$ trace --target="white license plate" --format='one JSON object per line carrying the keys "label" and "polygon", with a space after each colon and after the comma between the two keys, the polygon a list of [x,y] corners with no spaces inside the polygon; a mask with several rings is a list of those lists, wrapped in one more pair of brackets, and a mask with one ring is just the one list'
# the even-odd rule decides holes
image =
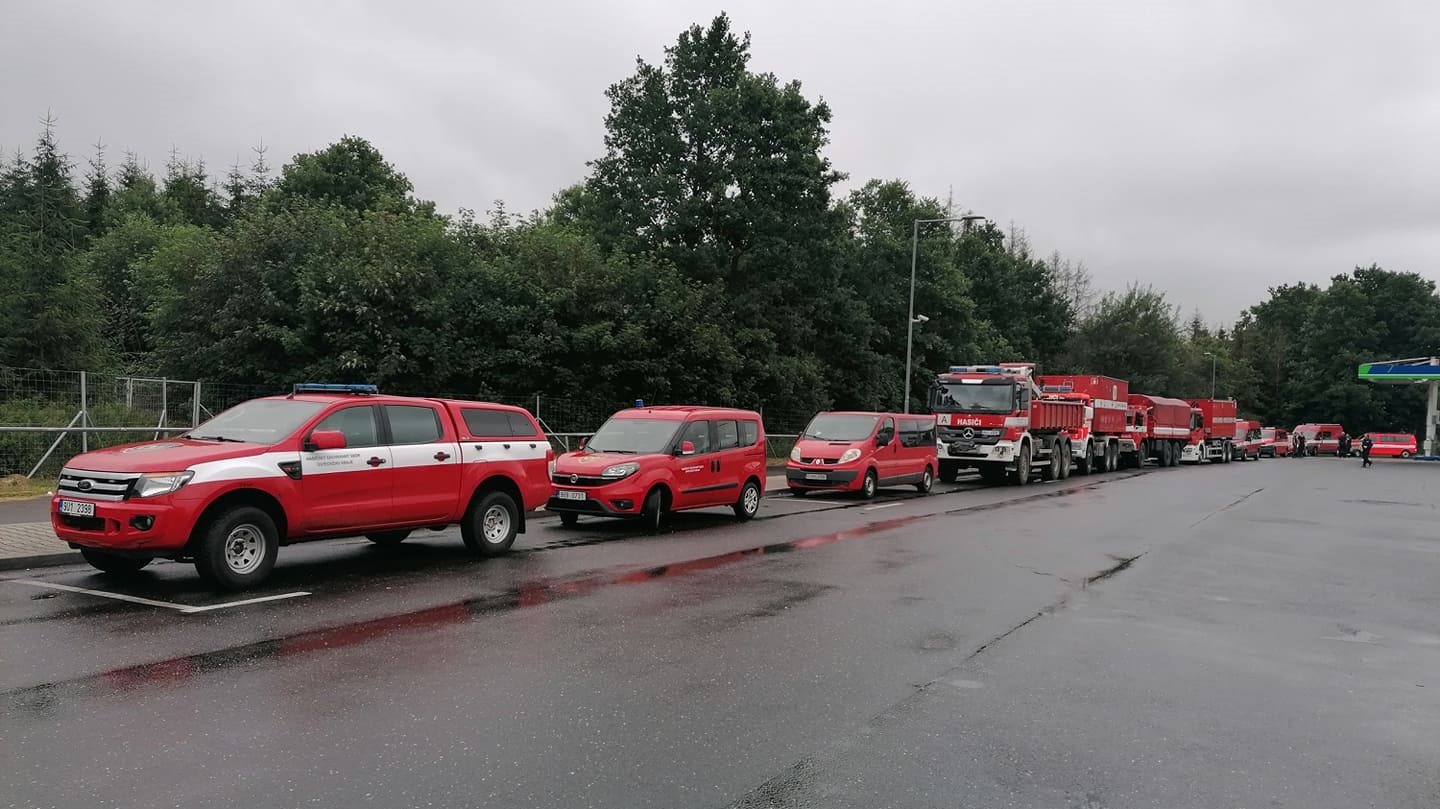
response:
{"label": "white license plate", "polygon": [[823,473],[808,473],[804,476],[808,480],[824,481],[828,479],[827,475]]}
{"label": "white license plate", "polygon": [[58,506],[59,513],[72,516],[91,517],[95,516],[95,504],[90,502],[67,500],[61,500]]}
{"label": "white license plate", "polygon": [[562,500],[583,501],[587,499],[587,494],[582,491],[558,490],[557,497]]}

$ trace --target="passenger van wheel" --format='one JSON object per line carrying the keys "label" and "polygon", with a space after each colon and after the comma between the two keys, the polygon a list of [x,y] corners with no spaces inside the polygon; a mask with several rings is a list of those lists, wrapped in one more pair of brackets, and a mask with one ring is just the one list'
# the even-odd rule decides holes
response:
{"label": "passenger van wheel", "polygon": [[757,515],[762,495],[759,484],[755,480],[750,480],[743,486],[739,497],[733,507],[736,518],[740,521],[747,521],[752,519]]}
{"label": "passenger van wheel", "polygon": [[501,491],[490,491],[471,507],[461,524],[463,541],[470,551],[481,556],[495,556],[507,552],[513,544],[518,533],[519,519],[519,510],[512,497]]}
{"label": "passenger van wheel", "polygon": [[405,540],[412,533],[408,530],[397,530],[367,534],[365,536],[370,542],[383,546],[392,546],[397,545]]}
{"label": "passenger van wheel", "polygon": [[1400,454],[1400,458],[1407,459],[1411,457],[1411,452],[1408,450],[1402,450]]}
{"label": "passenger van wheel", "polygon": [[578,514],[571,512],[560,512],[560,520],[563,527],[574,527],[578,522]]}
{"label": "passenger van wheel", "polygon": [[278,532],[271,517],[264,510],[251,506],[241,506],[222,512],[203,528],[196,550],[194,564],[201,578],[225,590],[242,590],[256,585],[268,576],[274,565],[279,545]]}
{"label": "passenger van wheel", "polygon": [[148,565],[151,559],[147,558],[137,558],[120,555],[102,550],[82,547],[80,552],[85,561],[98,570],[115,575],[133,574]]}
{"label": "passenger van wheel", "polygon": [[870,499],[874,497],[878,488],[878,478],[875,471],[872,469],[867,471],[863,480],[860,494],[863,499]]}
{"label": "passenger van wheel", "polygon": [[917,485],[917,489],[920,494],[925,495],[930,493],[933,487],[934,477],[931,469],[928,465],[924,470],[921,481]]}
{"label": "passenger van wheel", "polygon": [[642,507],[642,521],[647,531],[653,534],[660,532],[665,516],[665,505],[663,492],[657,488],[647,496]]}

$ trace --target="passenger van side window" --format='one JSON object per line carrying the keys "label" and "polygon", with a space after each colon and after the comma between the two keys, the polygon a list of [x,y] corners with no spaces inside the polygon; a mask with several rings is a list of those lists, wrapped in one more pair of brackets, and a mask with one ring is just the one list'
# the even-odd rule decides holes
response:
{"label": "passenger van side window", "polygon": [[710,421],[694,421],[687,423],[680,437],[682,443],[688,441],[694,445],[696,455],[705,454],[711,452],[710,439]]}
{"label": "passenger van side window", "polygon": [[878,446],[883,446],[887,445],[894,440],[896,431],[894,418],[886,418],[883,423],[878,432],[876,442]]}
{"label": "passenger van side window", "polygon": [[338,431],[345,435],[347,448],[375,447],[379,445],[379,434],[374,407],[370,405],[351,406],[336,411],[316,425],[313,431]]}
{"label": "passenger van side window", "polygon": [[462,412],[462,417],[471,435],[478,438],[512,437],[512,428],[507,412],[477,408],[464,408]]}
{"label": "passenger van side window", "polygon": [[758,441],[758,423],[754,421],[739,421],[740,441],[740,447],[750,447],[755,445]]}
{"label": "passenger van side window", "polygon": [[733,449],[739,446],[739,431],[736,421],[714,421],[717,440],[717,451]]}

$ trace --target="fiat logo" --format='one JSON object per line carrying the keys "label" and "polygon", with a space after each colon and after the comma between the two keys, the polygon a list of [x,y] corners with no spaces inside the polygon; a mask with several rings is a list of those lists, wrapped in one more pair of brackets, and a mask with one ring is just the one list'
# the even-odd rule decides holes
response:
{"label": "fiat logo", "polygon": [[578,483],[579,477],[577,474],[571,474],[569,479],[572,484]]}

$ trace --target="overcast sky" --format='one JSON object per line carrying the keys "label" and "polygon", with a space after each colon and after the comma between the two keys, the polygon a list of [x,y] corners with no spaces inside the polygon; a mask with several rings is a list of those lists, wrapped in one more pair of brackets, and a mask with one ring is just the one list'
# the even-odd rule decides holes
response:
{"label": "overcast sky", "polygon": [[1440,263],[1440,4],[1425,2],[1251,1],[1023,2],[933,2],[614,0],[520,2],[258,2],[6,0],[0,37],[0,146],[30,146],[47,109],[58,119],[62,145],[78,159],[100,138],[115,158],[132,149],[158,170],[172,147],[206,160],[217,174],[263,140],[275,165],[353,133],[369,139],[441,209],[488,209],[496,198],[521,211],[544,206],[555,191],[578,180],[602,147],[605,87],[632,72],[636,55],[656,63],[682,29],[724,10],[753,37],[754,68],[797,79],[834,108],[831,160],[857,184],[871,178],[903,178],[921,193],[942,197],[952,188],[959,204],[1027,231],[1035,249],[1085,261],[1101,289],[1152,282],[1188,313],[1198,307],[1211,322],[1228,321],[1278,282],[1317,281],[1369,262],[1437,277]]}

